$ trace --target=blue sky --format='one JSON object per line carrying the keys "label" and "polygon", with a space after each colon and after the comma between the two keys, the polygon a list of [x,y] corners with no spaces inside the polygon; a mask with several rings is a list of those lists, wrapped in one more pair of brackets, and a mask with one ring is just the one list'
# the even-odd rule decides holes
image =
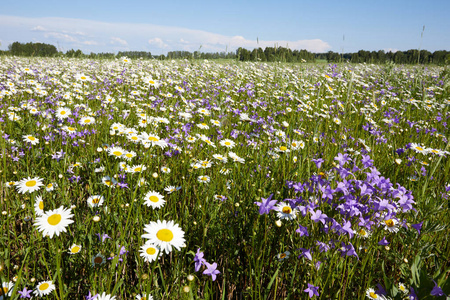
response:
{"label": "blue sky", "polygon": [[[151,1],[135,0],[125,1],[83,0],[69,1],[53,0],[29,1],[3,0],[0,12],[0,49],[4,50],[13,42],[41,42],[53,44],[61,50],[80,49],[84,52],[115,52],[129,50],[150,51],[154,54],[164,54],[168,51],[179,50],[212,52],[233,51],[240,46],[250,49],[275,45],[318,52],[336,51],[353,52],[360,50],[404,50],[422,48],[430,51],[441,50],[450,50],[450,0],[420,1],[411,0],[345,1],[297,1],[289,0],[269,1],[265,0],[217,1],[192,0],[188,1]],[[425,30],[421,42],[421,32],[425,24]]]}

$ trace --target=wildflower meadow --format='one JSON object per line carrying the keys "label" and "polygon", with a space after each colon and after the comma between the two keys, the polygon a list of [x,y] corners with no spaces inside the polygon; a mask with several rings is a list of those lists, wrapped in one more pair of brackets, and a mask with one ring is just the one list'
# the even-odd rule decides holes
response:
{"label": "wildflower meadow", "polygon": [[1,299],[193,299],[447,299],[450,295],[449,199],[450,195],[449,127],[450,89],[448,67],[403,65],[282,63],[192,60],[102,59],[34,58],[0,57],[0,127],[1,131],[0,184],[0,263]]}

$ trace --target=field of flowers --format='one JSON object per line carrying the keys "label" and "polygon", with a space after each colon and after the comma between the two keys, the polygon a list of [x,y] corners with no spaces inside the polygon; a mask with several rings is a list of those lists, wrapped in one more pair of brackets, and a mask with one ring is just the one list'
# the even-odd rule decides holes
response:
{"label": "field of flowers", "polygon": [[450,293],[450,271],[449,214],[450,180],[449,144],[450,72],[441,67],[351,64],[338,65],[238,63],[217,63],[205,61],[90,60],[2,57],[0,61],[0,178],[1,243],[0,252],[0,299],[42,297],[50,299],[371,299],[445,299]]}

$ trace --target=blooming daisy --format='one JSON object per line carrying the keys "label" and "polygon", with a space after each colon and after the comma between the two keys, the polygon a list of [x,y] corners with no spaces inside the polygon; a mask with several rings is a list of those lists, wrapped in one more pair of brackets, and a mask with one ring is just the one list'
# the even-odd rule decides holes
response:
{"label": "blooming daisy", "polygon": [[222,146],[226,147],[230,149],[234,148],[235,146],[235,142],[232,140],[228,139],[224,139],[222,140],[221,140],[219,144]]}
{"label": "blooming daisy", "polygon": [[143,294],[142,296],[140,295],[136,295],[136,300],[153,300],[153,297],[152,296],[147,294]]}
{"label": "blooming daisy", "polygon": [[116,179],[109,177],[111,176],[104,176],[102,179],[102,183],[107,186],[113,188],[114,188],[115,184],[117,184],[117,180],[114,180]]}
{"label": "blooming daisy", "polygon": [[34,292],[35,295],[41,297],[50,294],[54,289],[55,291],[55,286],[52,281],[45,281],[38,283],[38,284]]}
{"label": "blooming daisy", "polygon": [[289,219],[287,220],[292,220],[296,218],[296,216],[297,210],[292,208],[291,207],[290,205],[284,202],[281,202],[277,205],[276,210],[278,211],[277,215],[280,220]]}
{"label": "blooming daisy", "polygon": [[106,258],[100,253],[96,254],[96,255],[92,257],[92,265],[93,267],[105,264],[106,262]]}
{"label": "blooming daisy", "polygon": [[43,233],[44,237],[48,235],[51,238],[56,234],[58,237],[61,232],[65,232],[68,225],[74,222],[74,221],[70,219],[73,215],[70,208],[66,209],[62,206],[54,210],[51,210],[42,214],[42,216],[37,217],[34,225],[38,226],[38,230]]}
{"label": "blooming daisy", "polygon": [[136,152],[133,151],[129,151],[125,153],[122,156],[122,158],[126,159],[127,161],[131,161],[132,159],[132,158],[136,157],[137,153],[136,155]]}
{"label": "blooming daisy", "polygon": [[149,242],[155,245],[160,247],[161,251],[168,253],[172,252],[172,246],[178,250],[183,247],[185,247],[184,231],[176,224],[172,221],[168,221],[164,220],[162,221],[158,220],[157,222],[150,222],[150,224],[145,225],[144,230],[147,234],[142,235],[142,238],[146,238],[149,239]]}
{"label": "blooming daisy", "polygon": [[214,158],[218,160],[223,162],[224,163],[228,162],[227,161],[227,157],[219,154],[214,154],[213,157]]}
{"label": "blooming daisy", "polygon": [[140,256],[143,257],[145,262],[151,262],[157,259],[159,255],[159,247],[147,242],[147,243],[140,247],[139,253],[140,251]]}
{"label": "blooming daisy", "polygon": [[117,298],[114,296],[112,296],[103,292],[102,294],[97,296],[98,297],[94,299],[98,300],[114,300]]}
{"label": "blooming daisy", "polygon": [[171,171],[171,169],[167,167],[163,166],[162,168],[161,166],[161,172],[166,173],[164,174],[169,174]]}
{"label": "blooming daisy", "polygon": [[100,195],[92,195],[94,196],[90,196],[87,200],[88,205],[92,208],[101,206],[102,205],[104,201],[104,197]]}
{"label": "blooming daisy", "polygon": [[408,292],[408,290],[405,285],[401,282],[399,282],[398,287],[398,288],[402,293],[407,294]]}
{"label": "blooming daisy", "polygon": [[301,148],[302,150],[305,146],[305,143],[302,141],[297,141],[295,140],[291,142],[291,149],[296,150]]}
{"label": "blooming daisy", "polygon": [[127,151],[120,147],[112,147],[108,149],[108,151],[109,155],[114,156],[116,158],[121,158]]}
{"label": "blooming daisy", "polygon": [[39,139],[36,138],[31,135],[24,135],[23,137],[23,141],[25,142],[29,142],[30,144],[35,145],[39,143]]}
{"label": "blooming daisy", "polygon": [[11,295],[13,291],[14,285],[14,283],[10,281],[11,282],[2,282],[2,287],[0,291],[0,300],[3,300],[5,296],[9,298]]}
{"label": "blooming daisy", "polygon": [[79,120],[79,124],[81,125],[85,125],[94,124],[95,122],[95,118],[91,117],[83,117]]}
{"label": "blooming daisy", "polygon": [[148,168],[144,165],[135,165],[129,168],[128,172],[133,173],[139,173],[146,170]]}
{"label": "blooming daisy", "polygon": [[202,175],[198,177],[198,181],[202,183],[209,183],[210,181],[210,177],[206,175]]}
{"label": "blooming daisy", "polygon": [[385,296],[377,294],[376,294],[374,289],[372,288],[368,288],[366,291],[366,295],[369,299],[382,300],[386,300]]}
{"label": "blooming daisy", "polygon": [[359,229],[356,233],[358,236],[365,239],[371,236],[372,233],[366,229],[364,228],[360,228],[362,229]]}
{"label": "blooming daisy", "polygon": [[72,255],[75,254],[79,253],[81,250],[82,247],[83,246],[74,244],[69,248],[68,253]]}
{"label": "blooming daisy", "polygon": [[176,187],[172,186],[168,186],[165,188],[164,189],[168,194],[170,194],[176,191]]}
{"label": "blooming daisy", "polygon": [[144,197],[144,201],[145,200],[144,204],[153,208],[161,208],[165,203],[164,196],[154,191],[148,191]]}
{"label": "blooming daisy", "polygon": [[428,149],[420,145],[415,143],[411,143],[411,147],[409,147],[418,153],[426,154],[428,153]]}
{"label": "blooming daisy", "polygon": [[276,151],[282,153],[287,153],[291,151],[285,146],[283,145],[281,146],[279,146],[275,148]]}
{"label": "blooming daisy", "polygon": [[395,219],[389,219],[382,221],[384,222],[383,226],[384,224],[385,229],[389,231],[390,232],[397,232],[399,230],[398,225],[398,221]]}
{"label": "blooming daisy", "polygon": [[44,213],[44,203],[42,197],[43,196],[37,196],[36,199],[34,207],[35,209],[35,214],[38,216],[42,216]]}
{"label": "blooming daisy", "polygon": [[197,124],[195,125],[201,129],[209,129],[210,127],[205,123],[199,123],[201,124]]}
{"label": "blooming daisy", "polygon": [[31,178],[29,176],[27,180],[25,178],[20,181],[16,183],[16,189],[17,189],[19,193],[23,194],[27,192],[31,193],[40,189],[41,186],[43,186],[43,182],[42,184],[43,179],[38,177]]}
{"label": "blooming daisy", "polygon": [[62,119],[64,119],[68,118],[71,114],[71,110],[69,108],[63,107],[59,107],[56,112],[56,117],[61,120]]}
{"label": "blooming daisy", "polygon": [[289,258],[290,254],[290,252],[289,251],[285,251],[285,252],[278,254],[277,257],[279,261],[282,261]]}
{"label": "blooming daisy", "polygon": [[50,183],[46,185],[46,191],[47,191],[49,192],[54,190],[54,188],[58,186],[56,183]]}

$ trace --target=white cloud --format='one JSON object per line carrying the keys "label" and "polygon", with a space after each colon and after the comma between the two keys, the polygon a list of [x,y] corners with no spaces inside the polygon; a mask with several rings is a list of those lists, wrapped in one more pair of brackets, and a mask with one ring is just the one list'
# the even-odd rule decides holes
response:
{"label": "white cloud", "polygon": [[169,45],[164,42],[161,38],[155,37],[157,38],[155,38],[148,40],[148,43],[153,46],[155,46],[160,49],[165,49],[169,47]]}
{"label": "white cloud", "polygon": [[[36,38],[46,43],[60,43],[62,47],[68,49],[77,47],[86,52],[112,52],[122,50],[125,46],[131,50],[151,51],[154,55],[174,50],[180,50],[195,51],[200,49],[205,52],[212,52],[235,51],[239,46],[251,50],[257,47],[288,47],[292,49],[304,49],[314,52],[325,52],[332,48],[328,43],[319,39],[301,40],[259,40],[258,44],[256,40],[250,40],[240,35],[228,36],[201,30],[195,30],[186,28],[144,24],[120,23],[109,23],[89,20],[62,18],[31,18],[0,15],[0,36],[8,41],[15,40],[26,42]],[[127,36],[126,41],[118,36]],[[1,45],[6,49],[7,45]]]}
{"label": "white cloud", "polygon": [[128,42],[127,41],[122,39],[118,37],[111,37],[110,42],[112,44],[118,44],[123,46],[127,46],[128,44]]}
{"label": "white cloud", "polygon": [[38,25],[38,26],[33,27],[31,30],[34,31],[45,31],[47,30],[43,27]]}

